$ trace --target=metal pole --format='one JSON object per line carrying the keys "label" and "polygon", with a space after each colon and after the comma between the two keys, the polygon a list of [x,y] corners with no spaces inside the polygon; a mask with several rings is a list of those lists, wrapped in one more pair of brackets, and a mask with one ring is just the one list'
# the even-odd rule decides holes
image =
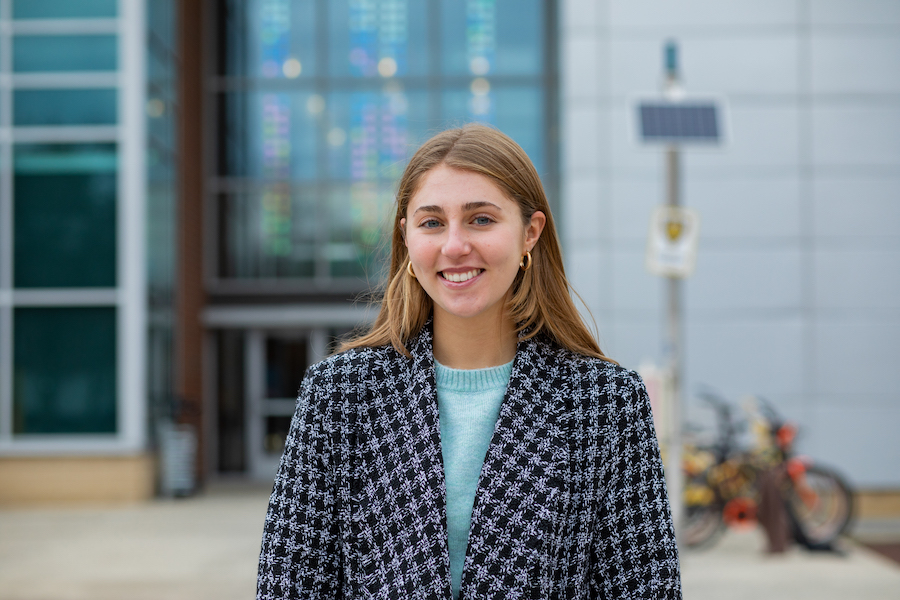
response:
{"label": "metal pole", "polygon": [[[666,476],[676,536],[680,535],[683,518],[683,472],[681,466],[682,458],[681,412],[682,351],[681,280],[676,277],[667,277],[667,330],[666,343],[668,368],[670,379],[670,399],[668,415],[668,465]],[[666,150],[667,205],[671,207],[680,206],[680,157],[678,147],[673,145]]]}

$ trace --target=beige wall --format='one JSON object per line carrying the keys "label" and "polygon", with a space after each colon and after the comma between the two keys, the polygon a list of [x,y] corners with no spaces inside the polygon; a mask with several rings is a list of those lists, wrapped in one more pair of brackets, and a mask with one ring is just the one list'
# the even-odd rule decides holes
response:
{"label": "beige wall", "polygon": [[142,501],[153,497],[155,489],[155,461],[149,454],[122,457],[0,457],[0,506],[8,506],[85,503],[125,503]]}
{"label": "beige wall", "polygon": [[855,504],[855,513],[858,518],[895,518],[900,517],[900,490],[867,491],[863,490],[856,493],[854,498]]}

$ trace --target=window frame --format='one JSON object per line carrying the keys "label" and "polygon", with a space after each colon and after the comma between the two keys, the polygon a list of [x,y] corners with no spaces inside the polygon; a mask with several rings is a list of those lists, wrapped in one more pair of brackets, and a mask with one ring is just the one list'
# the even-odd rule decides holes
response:
{"label": "window frame", "polygon": [[[118,0],[117,18],[13,20],[12,0],[0,0],[0,174],[0,288],[0,456],[70,454],[116,455],[146,450],[146,294],[144,217],[146,189],[146,120],[145,111],[146,95],[146,0]],[[13,149],[18,143],[77,143],[82,142],[112,143],[117,146],[118,162],[116,181],[116,286],[100,288],[14,288]],[[112,434],[13,434],[13,311],[20,307],[77,307],[102,306],[116,310],[116,431]],[[13,73],[12,39],[19,34],[73,35],[100,33],[117,35],[118,70],[114,72]],[[12,100],[15,89],[72,87],[89,88],[100,84],[117,88],[117,121],[115,125],[90,126],[14,126]]]}

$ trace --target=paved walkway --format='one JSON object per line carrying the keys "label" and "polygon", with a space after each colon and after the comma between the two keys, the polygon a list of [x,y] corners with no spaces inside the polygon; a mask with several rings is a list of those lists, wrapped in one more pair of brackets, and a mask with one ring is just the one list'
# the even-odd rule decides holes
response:
{"label": "paved walkway", "polygon": [[[157,501],[137,506],[110,508],[42,509],[0,510],[0,600],[244,600],[253,598],[257,557],[267,497],[262,489],[219,490],[197,498]],[[685,600],[800,599],[865,598],[869,600],[898,600],[900,596],[900,566],[848,540],[846,555],[816,554],[794,549],[779,557],[762,554],[763,538],[756,530],[740,534],[728,534],[710,549],[682,554]],[[900,542],[900,530],[894,522],[872,528],[882,533],[894,529]]]}

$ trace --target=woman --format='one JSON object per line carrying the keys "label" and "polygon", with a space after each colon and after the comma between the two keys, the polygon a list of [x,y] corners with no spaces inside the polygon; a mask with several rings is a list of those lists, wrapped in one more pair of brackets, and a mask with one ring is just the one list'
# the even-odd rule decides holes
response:
{"label": "woman", "polygon": [[345,344],[341,352],[308,369],[268,509],[259,567],[258,598],[680,598],[679,565],[660,459],[645,388],[637,375],[606,359],[580,318],[570,298],[554,224],[539,177],[524,151],[504,134],[477,124],[437,134],[415,153],[399,182],[389,278],[378,318],[369,332]]}

